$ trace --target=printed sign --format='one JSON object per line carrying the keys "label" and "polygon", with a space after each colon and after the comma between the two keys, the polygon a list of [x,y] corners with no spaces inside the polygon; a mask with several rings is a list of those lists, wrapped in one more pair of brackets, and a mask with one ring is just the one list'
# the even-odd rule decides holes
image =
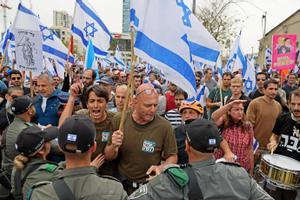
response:
{"label": "printed sign", "polygon": [[281,70],[292,69],[295,67],[296,51],[296,44],[297,36],[294,34],[286,34],[284,35],[274,35],[273,38],[273,44],[272,65],[272,69]]}
{"label": "printed sign", "polygon": [[30,71],[35,75],[39,75],[43,70],[43,64],[42,43],[42,36],[40,32],[34,31],[24,30],[20,29],[16,29],[15,32],[15,37],[16,59],[16,68],[21,71]]}

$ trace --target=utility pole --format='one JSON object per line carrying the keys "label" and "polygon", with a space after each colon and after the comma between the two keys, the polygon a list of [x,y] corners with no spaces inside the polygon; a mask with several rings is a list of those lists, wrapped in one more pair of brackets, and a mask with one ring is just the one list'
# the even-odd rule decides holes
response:
{"label": "utility pole", "polygon": [[193,14],[195,15],[196,13],[196,0],[193,0],[192,9]]}
{"label": "utility pole", "polygon": [[3,4],[1,1],[0,6],[1,8],[2,6],[3,12],[3,26],[5,32],[7,28],[7,16],[6,9],[10,9],[12,8],[8,6],[7,3],[8,0],[5,0]]}
{"label": "utility pole", "polygon": [[263,37],[265,37],[266,32],[266,28],[267,16],[267,12],[265,11],[262,16],[262,21],[263,33]]}

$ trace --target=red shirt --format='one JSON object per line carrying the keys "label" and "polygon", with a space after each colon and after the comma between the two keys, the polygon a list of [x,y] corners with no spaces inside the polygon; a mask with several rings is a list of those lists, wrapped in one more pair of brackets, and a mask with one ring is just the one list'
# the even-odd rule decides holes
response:
{"label": "red shirt", "polygon": [[172,94],[172,92],[168,91],[165,93],[166,99],[166,112],[168,111],[176,108],[175,99],[175,94]]}
{"label": "red shirt", "polygon": [[[243,131],[242,127],[237,126],[233,126],[223,130],[221,133],[222,137],[227,141],[229,146],[231,150],[237,157],[236,163],[237,162],[238,163],[244,168],[248,171],[250,170],[252,161],[251,156],[253,157],[253,154],[250,153],[250,149],[252,149],[253,138],[253,134],[254,135],[252,126],[249,127],[247,131]],[[222,150],[216,150],[215,155],[216,159],[221,159],[224,155],[224,154]]]}

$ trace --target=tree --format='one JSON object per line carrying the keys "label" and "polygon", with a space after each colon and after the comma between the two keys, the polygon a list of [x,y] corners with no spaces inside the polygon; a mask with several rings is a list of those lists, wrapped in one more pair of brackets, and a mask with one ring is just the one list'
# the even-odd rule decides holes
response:
{"label": "tree", "polygon": [[230,0],[211,0],[209,4],[203,7],[198,7],[198,11],[195,16],[201,21],[206,28],[219,43],[222,46],[227,49],[231,49],[231,45],[236,36],[238,32],[237,28],[239,27],[241,20],[236,17],[237,16],[230,15],[230,8],[233,4],[237,4],[238,1]]}

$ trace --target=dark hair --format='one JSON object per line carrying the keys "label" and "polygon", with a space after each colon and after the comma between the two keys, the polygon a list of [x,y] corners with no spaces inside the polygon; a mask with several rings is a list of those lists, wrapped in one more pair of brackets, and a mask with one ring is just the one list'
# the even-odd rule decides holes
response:
{"label": "dark hair", "polygon": [[267,78],[265,79],[268,79],[268,74],[264,72],[260,72],[256,74],[256,80],[258,76],[259,75],[263,75]]}
{"label": "dark hair", "polygon": [[264,82],[264,89],[267,89],[270,83],[271,84],[276,84],[278,87],[278,82],[277,81],[273,79],[270,79]]}
{"label": "dark hair", "polygon": [[109,95],[107,89],[105,87],[98,85],[92,85],[88,87],[86,91],[86,95],[85,98],[87,100],[89,99],[89,95],[92,91],[93,92],[95,93],[97,97],[101,97],[105,99],[107,103],[109,100]]}
{"label": "dark hair", "polygon": [[297,90],[292,91],[289,96],[288,100],[289,100],[290,103],[291,101],[292,94],[294,96],[300,97],[300,89],[295,89]]}
{"label": "dark hair", "polygon": [[96,71],[92,69],[86,69],[85,72],[88,71],[92,71],[92,79],[95,80],[97,75]]}
{"label": "dark hair", "polygon": [[195,76],[201,78],[202,78],[203,74],[202,76],[202,73],[199,71],[195,73]]}
{"label": "dark hair", "polygon": [[295,77],[296,78],[297,78],[297,74],[293,73],[295,72],[290,72],[287,76],[288,79],[290,75],[294,75]]}
{"label": "dark hair", "polygon": [[189,97],[188,96],[187,92],[186,92],[183,90],[179,88],[177,88],[175,92],[175,96],[182,95],[183,95],[185,100]]}
{"label": "dark hair", "polygon": [[225,72],[222,74],[222,78],[224,78],[226,76],[230,76],[231,80],[233,77],[233,75],[229,72]]}
{"label": "dark hair", "polygon": [[212,69],[210,68],[206,68],[204,72],[206,75],[208,71],[211,70],[212,72]]}
{"label": "dark hair", "polygon": [[12,75],[15,74],[19,74],[22,78],[22,73],[18,70],[15,69],[11,70],[11,71],[9,75],[10,79]]}
{"label": "dark hair", "polygon": [[[237,126],[242,128],[243,131],[248,131],[250,127],[248,121],[246,120],[246,116],[244,112],[242,119],[238,122],[236,123],[228,113],[227,111],[224,117],[223,129],[228,128],[233,126]],[[237,99],[231,99],[225,104],[227,104]],[[245,105],[246,104],[240,103],[243,104],[244,109],[245,109]],[[231,111],[231,108],[230,109]]]}

